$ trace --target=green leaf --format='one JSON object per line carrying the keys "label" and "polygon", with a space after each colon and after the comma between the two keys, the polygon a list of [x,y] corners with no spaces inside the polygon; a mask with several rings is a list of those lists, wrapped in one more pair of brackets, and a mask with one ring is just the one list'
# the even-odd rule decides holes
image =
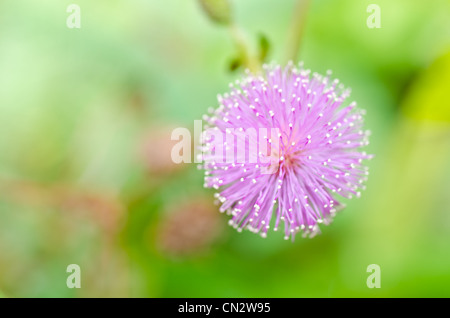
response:
{"label": "green leaf", "polygon": [[238,68],[242,66],[242,61],[241,59],[236,57],[231,60],[228,65],[228,70],[232,72],[237,70]]}
{"label": "green leaf", "polygon": [[267,57],[268,54],[270,49],[270,43],[267,37],[263,34],[259,34],[259,60],[260,62],[264,62]]}
{"label": "green leaf", "polygon": [[431,66],[420,76],[412,86],[402,105],[402,112],[408,117],[420,120],[426,120],[450,122],[450,100],[448,97],[450,78],[450,51],[433,62]]}

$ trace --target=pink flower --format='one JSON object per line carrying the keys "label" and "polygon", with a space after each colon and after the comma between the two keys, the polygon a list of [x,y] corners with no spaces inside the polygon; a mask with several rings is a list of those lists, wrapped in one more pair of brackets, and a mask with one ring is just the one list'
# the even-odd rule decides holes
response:
{"label": "pink flower", "polygon": [[[233,215],[229,223],[239,231],[248,229],[265,237],[269,229],[278,230],[284,223],[284,232],[286,240],[301,231],[311,237],[318,232],[318,223],[327,223],[343,205],[338,201],[338,196],[350,198],[354,195],[358,197],[368,174],[368,168],[362,165],[362,161],[373,157],[358,149],[368,144],[368,132],[363,131],[363,110],[358,110],[354,101],[345,107],[344,102],[350,92],[338,84],[338,80],[331,81],[329,75],[325,77],[301,68],[290,63],[283,69],[278,65],[264,65],[262,75],[253,75],[248,72],[246,77],[234,85],[230,84],[231,92],[219,97],[220,107],[204,118],[215,133],[220,132],[225,138],[204,137],[203,143],[205,178],[205,186],[221,190],[215,195],[221,203],[221,211]],[[248,144],[241,146],[229,142],[240,138],[239,133],[250,128],[264,132],[257,137],[250,136]],[[251,143],[258,142],[258,161],[243,160],[246,151],[251,152]],[[230,150],[235,156],[222,160],[225,152]],[[262,147],[261,138],[268,143],[269,153]],[[270,133],[271,129],[277,132],[275,136]]]}

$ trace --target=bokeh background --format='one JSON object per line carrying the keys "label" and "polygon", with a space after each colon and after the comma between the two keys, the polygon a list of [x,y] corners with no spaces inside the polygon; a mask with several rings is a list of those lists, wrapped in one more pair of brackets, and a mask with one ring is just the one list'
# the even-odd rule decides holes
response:
{"label": "bokeh background", "polygon": [[[351,99],[367,110],[366,127],[373,132],[367,151],[377,156],[369,163],[371,175],[361,198],[345,201],[348,207],[338,214],[331,226],[322,226],[322,234],[310,240],[297,237],[294,243],[283,240],[282,233],[273,232],[265,239],[250,233],[238,233],[226,225],[228,216],[220,214],[213,202],[213,192],[203,188],[203,174],[194,164],[176,165],[170,162],[171,132],[174,127],[193,128],[193,121],[216,105],[216,95],[227,91],[229,82],[239,77],[242,69],[231,70],[237,50],[227,28],[211,21],[195,0],[73,0],[1,0],[0,5],[0,295],[7,297],[433,297],[450,297],[450,2],[445,0],[420,1],[416,0],[312,0],[306,18],[306,27],[298,56],[311,70],[322,73],[329,69],[352,91]],[[267,59],[283,62],[295,0],[232,0],[234,18],[255,52],[262,34],[269,44]],[[82,274],[81,289],[66,288],[66,266],[78,263]],[[68,29],[66,8],[71,2],[81,6],[81,29]],[[368,29],[366,7],[373,2],[381,7],[381,29]],[[368,264],[381,266],[381,289],[369,289],[366,285]]]}

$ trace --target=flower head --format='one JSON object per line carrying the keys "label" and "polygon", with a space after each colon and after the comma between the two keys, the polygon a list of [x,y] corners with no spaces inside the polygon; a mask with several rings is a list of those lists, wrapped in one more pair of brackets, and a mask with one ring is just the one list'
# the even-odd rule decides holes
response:
{"label": "flower head", "polygon": [[[278,65],[264,65],[262,75],[253,75],[248,72],[245,78],[230,85],[231,91],[218,98],[220,107],[204,118],[208,123],[210,133],[203,136],[202,142],[204,154],[205,186],[221,190],[215,196],[221,203],[221,213],[226,211],[233,216],[229,223],[239,231],[248,229],[265,237],[270,228],[277,230],[283,226],[286,240],[301,231],[306,235],[312,236],[318,232],[318,223],[328,223],[342,205],[337,198],[359,196],[369,171],[361,162],[372,157],[358,149],[368,144],[368,132],[362,131],[364,110],[357,110],[355,102],[343,105],[350,92],[339,84],[339,80],[330,80],[330,71],[325,77],[302,68],[302,64],[297,67],[290,63],[283,69]],[[251,152],[257,148],[256,156],[252,159]]]}

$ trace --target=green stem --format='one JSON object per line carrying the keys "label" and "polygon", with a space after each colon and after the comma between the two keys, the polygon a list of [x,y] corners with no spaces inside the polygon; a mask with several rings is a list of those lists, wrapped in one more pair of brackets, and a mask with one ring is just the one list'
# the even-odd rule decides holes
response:
{"label": "green stem", "polygon": [[232,23],[229,28],[230,28],[230,32],[241,57],[243,65],[247,68],[253,73],[259,72],[261,66],[257,59],[250,53],[250,49],[248,44],[242,31],[235,23]]}
{"label": "green stem", "polygon": [[286,62],[291,60],[295,63],[297,60],[297,58],[304,31],[305,25],[306,15],[311,0],[297,0],[295,5],[291,23],[289,30],[286,49]]}

